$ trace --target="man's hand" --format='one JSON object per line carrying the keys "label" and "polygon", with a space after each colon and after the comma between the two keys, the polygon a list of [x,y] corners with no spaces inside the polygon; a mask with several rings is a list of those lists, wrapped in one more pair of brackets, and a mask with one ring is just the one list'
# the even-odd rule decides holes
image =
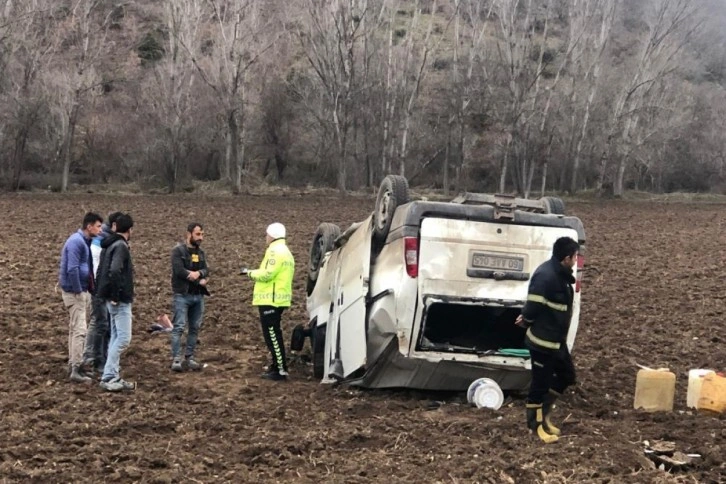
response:
{"label": "man's hand", "polygon": [[243,267],[242,269],[241,267],[239,274],[243,275],[247,275],[249,273],[249,269],[247,267]]}
{"label": "man's hand", "polygon": [[207,279],[200,279],[198,283],[199,283],[200,286],[206,286],[207,284]]}
{"label": "man's hand", "polygon": [[192,281],[196,281],[201,277],[201,273],[198,271],[190,271],[187,277],[188,280]]}
{"label": "man's hand", "polygon": [[524,320],[523,316],[520,314],[516,319],[514,324],[520,327],[525,328],[528,326],[526,322]]}

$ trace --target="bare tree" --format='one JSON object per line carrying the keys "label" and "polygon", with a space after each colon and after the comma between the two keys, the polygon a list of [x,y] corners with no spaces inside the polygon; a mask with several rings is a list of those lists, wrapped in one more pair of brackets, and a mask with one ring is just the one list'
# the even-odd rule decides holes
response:
{"label": "bare tree", "polygon": [[[482,72],[488,74],[488,46],[485,40],[490,24],[493,7],[485,8],[484,3],[477,0],[454,0],[453,59],[451,72],[452,112],[448,117],[447,128],[447,139],[442,178],[443,191],[448,197],[450,190],[450,160],[452,151],[456,152],[456,162],[454,168],[456,177],[455,184],[460,189],[460,176],[466,164],[465,144],[466,128],[466,118],[470,110],[473,99],[477,94],[481,96],[486,90],[477,90],[477,84],[474,78],[476,65],[483,66]],[[487,85],[486,74],[480,85]]]}
{"label": "bare tree", "polygon": [[[381,163],[383,175],[393,171],[392,161],[398,161],[398,174],[405,175],[412,126],[415,112],[424,81],[428,73],[426,68],[432,55],[444,37],[443,34],[435,43],[432,34],[437,18],[435,14],[437,7],[436,0],[424,7],[421,1],[416,0],[410,9],[402,11],[400,1],[389,7],[388,37],[387,61],[385,69],[386,77],[384,96],[383,123],[383,154]],[[408,12],[410,19],[400,27],[396,21],[396,17],[401,11]],[[395,42],[401,36],[403,41]],[[447,23],[453,21],[453,15]]]}
{"label": "bare tree", "polygon": [[351,137],[351,131],[358,118],[355,107],[356,95],[365,89],[363,82],[366,69],[365,48],[368,37],[380,22],[382,7],[369,0],[306,0],[306,22],[296,31],[296,36],[304,51],[307,60],[314,73],[325,102],[323,116],[318,119],[329,126],[335,140],[337,168],[337,188],[342,193],[347,192],[348,165],[351,149],[351,141],[355,142],[354,133]]}
{"label": "bare tree", "polygon": [[0,103],[6,106],[2,115],[5,119],[0,130],[0,147],[5,130],[12,140],[12,149],[8,165],[11,176],[2,178],[10,180],[10,186],[16,190],[20,187],[21,179],[24,169],[27,144],[32,132],[40,123],[42,114],[46,107],[46,101],[39,79],[42,72],[52,55],[53,45],[49,41],[51,25],[47,18],[47,11],[51,6],[43,1],[35,0],[14,4],[8,0],[1,10],[0,45],[0,66],[4,74],[0,88]]}
{"label": "bare tree", "polygon": [[183,46],[197,45],[202,16],[201,4],[193,0],[165,0],[164,5],[165,20],[169,35],[166,47],[166,55],[154,68],[154,79],[147,94],[149,104],[152,108],[161,131],[161,138],[163,145],[164,172],[170,193],[176,191],[185,158],[188,154],[189,132],[193,114],[192,110],[197,93],[194,89],[196,69],[188,52]]}
{"label": "bare tree", "polygon": [[[584,107],[580,116],[573,113],[573,120],[579,119],[579,123],[573,123],[571,134],[571,145],[575,147],[572,156],[572,162],[570,186],[570,193],[575,193],[578,189],[578,177],[583,149],[593,106],[599,93],[601,67],[605,61],[604,56],[605,50],[611,35],[616,11],[619,2],[615,0],[594,0],[590,14],[586,13],[585,18],[588,22],[585,34],[589,37],[583,44],[584,51],[581,61],[576,63],[574,75],[582,81],[585,98]],[[573,97],[572,110],[576,109],[574,98],[576,91],[573,87]]]}
{"label": "bare tree", "polygon": [[76,131],[82,111],[90,95],[97,95],[101,86],[101,77],[97,69],[98,63],[107,51],[106,39],[109,23],[102,0],[74,0],[66,16],[59,19],[56,29],[58,35],[56,49],[63,49],[70,54],[70,64],[56,64],[46,77],[51,96],[51,110],[55,123],[55,128],[60,146],[58,157],[62,164],[60,189],[65,192],[68,188],[70,169],[74,156],[74,147]]}
{"label": "bare tree", "polygon": [[494,0],[494,8],[497,15],[500,38],[495,42],[500,62],[500,70],[503,74],[503,83],[506,87],[504,91],[507,96],[502,121],[507,133],[505,149],[500,165],[499,192],[505,192],[509,165],[512,160],[521,160],[526,164],[526,159],[521,156],[522,143],[520,131],[524,121],[525,111],[530,108],[527,98],[536,79],[541,73],[532,70],[529,61],[533,47],[532,32],[534,25],[530,20],[533,13],[532,0]]}
{"label": "bare tree", "polygon": [[209,28],[206,39],[200,39],[202,44],[187,47],[202,78],[215,94],[224,123],[226,145],[223,178],[232,182],[233,190],[237,193],[242,192],[243,176],[246,169],[245,153],[247,93],[252,75],[251,69],[256,66],[260,58],[272,45],[279,34],[269,35],[270,25],[264,15],[266,3],[253,0],[191,0],[197,3],[204,1],[207,7]]}
{"label": "bare tree", "polygon": [[686,0],[653,0],[653,9],[647,17],[647,32],[643,37],[636,63],[629,73],[612,111],[610,130],[607,143],[602,155],[597,189],[602,190],[610,158],[617,153],[617,168],[613,182],[613,195],[623,196],[624,178],[629,153],[632,148],[632,136],[640,121],[640,112],[647,103],[657,85],[662,82],[667,82],[667,76],[675,70],[677,57],[696,27],[694,12],[698,9],[698,5]]}

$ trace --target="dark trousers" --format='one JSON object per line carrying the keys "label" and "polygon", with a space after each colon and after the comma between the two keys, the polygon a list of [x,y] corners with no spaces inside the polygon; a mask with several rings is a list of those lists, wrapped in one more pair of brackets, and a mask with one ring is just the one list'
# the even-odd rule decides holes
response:
{"label": "dark trousers", "polygon": [[271,354],[272,359],[272,363],[270,367],[270,371],[281,371],[287,374],[287,363],[281,327],[281,317],[285,308],[266,306],[259,306],[260,319],[263,335],[267,346]]}
{"label": "dark trousers", "polygon": [[84,360],[93,360],[96,368],[103,368],[105,364],[107,357],[110,335],[109,318],[105,300],[95,295],[92,298],[91,314],[90,323],[88,327]]}
{"label": "dark trousers", "polygon": [[532,368],[531,373],[532,379],[527,401],[534,404],[541,404],[550,390],[552,390],[560,394],[569,386],[575,383],[576,379],[575,371],[571,356],[566,344],[562,344],[558,351],[546,352],[530,349]]}

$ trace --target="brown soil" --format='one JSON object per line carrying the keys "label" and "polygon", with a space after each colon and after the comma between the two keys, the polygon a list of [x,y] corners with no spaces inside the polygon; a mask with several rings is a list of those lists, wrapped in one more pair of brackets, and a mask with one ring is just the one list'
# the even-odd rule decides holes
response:
{"label": "brown soil", "polygon": [[[564,421],[562,440],[544,447],[525,431],[523,400],[514,395],[498,412],[468,407],[462,394],[426,394],[410,391],[370,391],[320,385],[311,378],[309,365],[294,363],[290,381],[282,385],[258,379],[267,357],[256,313],[250,305],[251,284],[236,275],[239,267],[258,263],[264,251],[264,227],[276,219],[288,225],[290,246],[298,261],[294,306],[284,317],[286,342],[293,324],[305,321],[304,286],[308,244],[318,223],[326,220],[344,226],[361,219],[374,206],[371,198],[257,197],[225,198],[25,195],[0,197],[4,225],[0,235],[1,300],[0,317],[0,481],[74,482],[129,481],[156,482],[381,482],[726,482],[726,416],[701,415],[685,409],[687,371],[692,368],[726,369],[723,326],[726,290],[725,206],[715,204],[573,203],[569,210],[583,219],[589,235],[581,327],[574,353],[580,380],[558,407],[556,417]],[[132,245],[137,277],[137,301],[134,307],[134,340],[122,360],[124,376],[139,383],[134,394],[107,394],[94,386],[72,385],[66,379],[67,315],[54,289],[60,248],[88,208],[104,213],[119,209],[131,212],[137,221]],[[167,335],[148,336],[146,328],[170,306],[169,251],[191,219],[205,222],[205,244],[213,274],[199,357],[210,365],[201,373],[170,373]],[[649,414],[632,409],[637,364],[671,368],[677,375],[676,409],[673,413]],[[658,469],[642,454],[644,441],[671,440],[680,452],[701,454],[689,468],[670,472]]]}

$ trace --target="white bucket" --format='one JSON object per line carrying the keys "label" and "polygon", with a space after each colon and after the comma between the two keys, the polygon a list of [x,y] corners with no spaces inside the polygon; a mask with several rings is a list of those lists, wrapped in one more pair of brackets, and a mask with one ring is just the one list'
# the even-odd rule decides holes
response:
{"label": "white bucket", "polygon": [[479,408],[499,409],[503,403],[504,397],[502,390],[494,380],[487,378],[480,378],[471,383],[467,391],[467,401]]}

